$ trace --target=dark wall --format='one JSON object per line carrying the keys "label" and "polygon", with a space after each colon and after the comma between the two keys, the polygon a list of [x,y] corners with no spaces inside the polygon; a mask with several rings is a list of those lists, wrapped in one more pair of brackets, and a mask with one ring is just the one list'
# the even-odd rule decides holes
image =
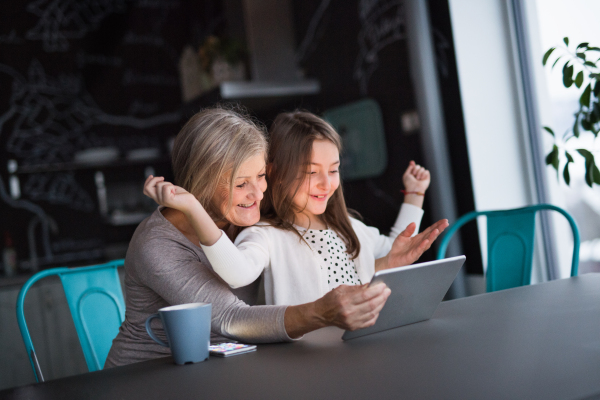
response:
{"label": "dark wall", "polygon": [[[145,168],[150,165],[159,174],[170,174],[167,140],[178,132],[184,121],[179,83],[178,64],[182,47],[224,27],[219,2],[137,0],[87,1],[37,1],[5,0],[0,6],[0,228],[11,235],[20,261],[28,261],[34,249],[41,265],[72,263],[113,256],[105,250],[114,244],[127,244],[136,224],[114,225],[100,217],[95,178],[96,171],[103,171],[109,195],[123,196],[121,210],[132,211],[153,207],[127,193],[128,188],[137,184],[133,192],[140,193]],[[87,149],[108,147],[119,152],[116,159],[93,166],[73,162],[76,154]],[[153,159],[145,162],[132,160],[131,150],[151,148],[158,152]],[[21,198],[15,201],[8,196],[9,180],[20,182]],[[8,174],[7,160],[15,160],[18,166],[15,174]],[[30,247],[32,237],[36,244]]]}
{"label": "dark wall", "polygon": [[[5,0],[0,9],[0,230],[10,232],[21,260],[27,261],[32,257],[27,230],[34,233],[34,248],[42,265],[69,264],[111,257],[110,248],[126,245],[136,225],[113,225],[100,216],[95,173],[102,170],[110,191],[137,185],[129,198],[140,196],[145,167],[152,166],[156,173],[170,177],[167,141],[177,133],[187,118],[200,108],[220,100],[217,90],[182,105],[178,71],[179,58],[185,44],[198,45],[209,34],[241,36],[243,32],[239,0],[191,0],[33,1]],[[382,176],[344,183],[348,206],[362,213],[366,223],[387,232],[394,221],[402,200],[402,174],[411,159],[424,164],[418,131],[402,131],[401,116],[416,110],[410,76],[402,0],[292,0],[298,64],[308,77],[319,79],[322,89],[318,95],[271,100],[266,102],[241,101],[268,125],[278,112],[301,107],[318,113],[368,97],[375,100],[382,110],[388,157],[388,166]],[[454,162],[466,150],[462,120],[447,118],[460,110],[456,73],[443,83],[444,103]],[[99,147],[118,148],[118,159],[104,165],[91,167],[73,163],[76,152]],[[432,7],[444,9],[440,16],[432,15],[434,26],[451,40],[446,0],[431,0]],[[126,156],[134,149],[157,148],[159,157],[149,161],[133,161]],[[10,179],[20,181],[21,198],[15,202],[8,195]],[[152,205],[140,198],[123,207],[151,209]],[[466,195],[458,201],[461,213],[472,206]],[[7,169],[7,160],[15,160],[18,166],[16,174]],[[459,196],[470,192],[470,181],[458,189]],[[427,211],[431,199],[427,198],[423,226],[431,223]],[[458,168],[468,168],[467,157],[460,157]]]}

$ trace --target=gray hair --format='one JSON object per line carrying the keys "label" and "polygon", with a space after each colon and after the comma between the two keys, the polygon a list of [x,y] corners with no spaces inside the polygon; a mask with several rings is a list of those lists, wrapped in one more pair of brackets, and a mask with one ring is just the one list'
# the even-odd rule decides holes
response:
{"label": "gray hair", "polygon": [[219,106],[202,110],[193,116],[180,131],[174,142],[172,153],[172,165],[175,178],[175,184],[182,187],[195,196],[211,216],[216,220],[225,217],[212,200],[220,184],[226,181],[229,185],[229,208],[231,208],[234,179],[239,169],[243,163],[252,157],[259,154],[267,154],[267,144],[263,126],[253,120],[242,111],[237,111]]}

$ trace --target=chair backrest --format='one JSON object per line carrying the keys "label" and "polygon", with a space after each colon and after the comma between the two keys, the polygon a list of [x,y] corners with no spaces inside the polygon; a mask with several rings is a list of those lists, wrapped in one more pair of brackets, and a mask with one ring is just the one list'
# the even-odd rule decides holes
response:
{"label": "chair backrest", "polygon": [[61,281],[78,336],[89,371],[95,371],[103,368],[106,359],[113,340],[116,336],[125,316],[125,307],[122,290],[117,268],[124,265],[124,260],[116,260],[103,264],[85,267],[67,268],[53,268],[39,272],[30,278],[23,286],[19,294],[17,302],[17,318],[22,337],[37,381],[44,381],[41,372],[29,331],[26,324],[24,313],[24,302],[26,294],[33,284],[43,278],[54,275],[58,275]]}
{"label": "chair backrest", "polygon": [[466,214],[457,220],[447,231],[440,244],[437,257],[439,259],[444,258],[448,244],[453,235],[466,223],[480,216],[487,216],[487,230],[488,260],[486,276],[486,283],[488,292],[526,285],[530,284],[534,244],[535,222],[535,215],[540,210],[553,210],[562,214],[568,221],[573,232],[574,244],[571,271],[571,276],[576,276],[578,272],[579,254],[580,241],[578,228],[573,218],[564,209],[548,204],[540,204],[516,209],[488,211],[474,211]]}

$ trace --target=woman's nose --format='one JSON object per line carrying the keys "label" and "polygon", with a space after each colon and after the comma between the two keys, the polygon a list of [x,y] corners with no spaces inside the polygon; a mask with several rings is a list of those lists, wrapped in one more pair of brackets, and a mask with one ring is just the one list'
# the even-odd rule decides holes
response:
{"label": "woman's nose", "polygon": [[247,195],[253,200],[261,201],[264,196],[263,192],[261,189],[259,184],[253,184],[250,193]]}

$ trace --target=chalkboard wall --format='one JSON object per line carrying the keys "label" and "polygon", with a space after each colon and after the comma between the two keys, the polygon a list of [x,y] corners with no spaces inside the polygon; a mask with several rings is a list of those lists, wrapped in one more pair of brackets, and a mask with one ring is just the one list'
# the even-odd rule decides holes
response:
{"label": "chalkboard wall", "polygon": [[[241,7],[241,1],[130,0],[3,0],[0,11],[0,234],[9,233],[23,266],[40,268],[61,264],[80,264],[122,255],[136,224],[109,220],[111,210],[128,212],[153,209],[139,197],[144,176],[149,170],[170,177],[168,144],[191,113],[220,99],[216,91],[183,105],[179,85],[178,62],[185,44],[198,45],[208,34],[238,35],[243,21],[227,21],[224,3]],[[366,223],[389,231],[401,203],[402,174],[410,159],[423,163],[418,131],[403,131],[400,118],[416,110],[409,73],[403,2],[399,0],[292,0],[297,48],[296,59],[306,76],[320,80],[321,91],[318,95],[285,99],[267,108],[249,110],[268,124],[277,112],[300,107],[319,113],[369,96],[382,108],[389,164],[381,177],[344,183],[348,206],[362,213]],[[109,205],[98,199],[103,186],[108,193]]]}

